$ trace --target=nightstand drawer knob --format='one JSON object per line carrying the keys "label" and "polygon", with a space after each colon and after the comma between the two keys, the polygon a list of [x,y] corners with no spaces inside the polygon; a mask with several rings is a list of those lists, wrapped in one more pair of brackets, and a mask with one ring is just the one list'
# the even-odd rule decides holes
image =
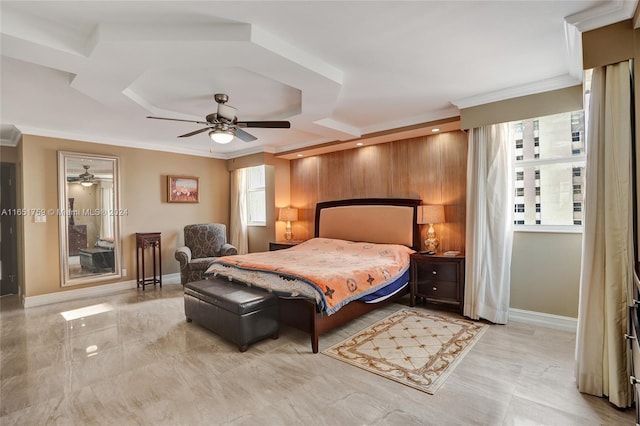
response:
{"label": "nightstand drawer knob", "polygon": [[437,287],[433,287],[433,289],[432,287],[433,291],[437,291]]}
{"label": "nightstand drawer knob", "polygon": [[437,271],[433,270],[435,271],[432,271],[432,273],[433,275],[437,275]]}

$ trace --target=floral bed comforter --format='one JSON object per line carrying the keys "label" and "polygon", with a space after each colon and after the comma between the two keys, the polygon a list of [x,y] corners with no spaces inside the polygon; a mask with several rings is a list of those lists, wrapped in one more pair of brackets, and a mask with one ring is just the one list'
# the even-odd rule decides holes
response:
{"label": "floral bed comforter", "polygon": [[374,292],[392,282],[409,268],[410,256],[414,251],[406,246],[390,244],[379,244],[322,238],[315,238],[284,250],[220,257],[205,271],[205,276],[220,276],[243,282],[249,285],[263,288],[282,296],[311,298],[316,301],[321,310],[330,315],[351,301]]}

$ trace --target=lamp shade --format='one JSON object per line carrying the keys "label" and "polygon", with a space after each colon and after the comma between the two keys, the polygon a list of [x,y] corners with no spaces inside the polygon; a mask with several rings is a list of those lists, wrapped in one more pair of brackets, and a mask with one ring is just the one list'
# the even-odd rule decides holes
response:
{"label": "lamp shade", "polygon": [[418,206],[417,219],[417,224],[433,224],[446,222],[445,221],[444,205],[422,205]]}
{"label": "lamp shade", "polygon": [[281,221],[298,221],[298,209],[289,207],[285,207],[287,208],[280,208],[279,211],[279,215],[278,220]]}

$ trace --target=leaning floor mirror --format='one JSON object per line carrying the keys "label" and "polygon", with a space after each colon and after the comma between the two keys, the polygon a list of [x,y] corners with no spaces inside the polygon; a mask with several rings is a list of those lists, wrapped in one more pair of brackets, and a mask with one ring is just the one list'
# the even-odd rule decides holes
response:
{"label": "leaning floor mirror", "polygon": [[58,206],[60,246],[60,265],[62,286],[78,285],[121,277],[121,255],[120,220],[125,212],[120,206],[120,196],[119,161],[118,157],[58,151]]}

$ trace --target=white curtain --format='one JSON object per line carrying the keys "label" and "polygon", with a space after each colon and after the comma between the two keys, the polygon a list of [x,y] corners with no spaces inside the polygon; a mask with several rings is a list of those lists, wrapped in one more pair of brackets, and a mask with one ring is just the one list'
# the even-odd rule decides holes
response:
{"label": "white curtain", "polygon": [[112,212],[114,207],[113,199],[114,201],[113,182],[106,182],[102,181],[99,185],[99,197],[100,209],[107,214],[100,214],[100,237],[105,238],[114,238],[114,217]]}
{"label": "white curtain", "polygon": [[238,249],[238,254],[244,254],[248,253],[248,223],[246,198],[247,176],[246,169],[238,169],[231,172],[230,181],[230,235],[230,243]]}
{"label": "white curtain", "polygon": [[512,150],[509,145],[507,124],[498,124],[469,130],[467,173],[466,252],[464,314],[473,319],[483,318],[496,323],[505,324],[508,320],[510,293],[510,269],[513,234],[513,194],[514,190],[512,166]]}
{"label": "white curtain", "polygon": [[582,257],[577,337],[576,342],[576,379],[579,391],[599,396],[608,396],[610,402],[619,407],[626,407],[631,404],[632,396],[629,383],[630,369],[629,347],[623,335],[627,332],[628,309],[632,296],[633,283],[632,168],[631,164],[632,150],[630,63],[625,62],[594,69],[592,79],[587,144],[586,184]]}

